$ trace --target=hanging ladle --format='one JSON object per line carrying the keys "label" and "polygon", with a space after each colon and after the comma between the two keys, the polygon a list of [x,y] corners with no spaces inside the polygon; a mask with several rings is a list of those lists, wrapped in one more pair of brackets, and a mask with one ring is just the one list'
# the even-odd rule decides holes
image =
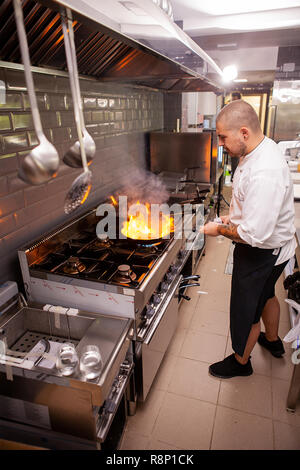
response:
{"label": "hanging ladle", "polygon": [[[79,76],[76,57],[76,53],[73,28],[72,21],[68,19],[68,29],[70,39],[71,51],[74,75],[74,84],[75,92],[77,96],[77,100],[79,108],[79,114],[81,129],[87,162],[89,164],[90,164],[94,156],[96,150],[96,146],[94,141],[90,134],[87,131],[85,127],[82,107],[80,89],[79,80]],[[71,167],[77,168],[82,167],[81,151],[80,146],[80,142],[76,141],[72,146],[66,153],[63,158],[63,162],[67,165]],[[67,8],[68,16],[70,18],[71,13]]]}
{"label": "hanging ladle", "polygon": [[78,96],[75,88],[76,76],[76,71],[74,67],[74,62],[73,57],[77,57],[71,53],[72,48],[75,48],[73,37],[70,33],[72,29],[72,22],[68,19],[68,29],[65,20],[62,16],[62,25],[68,70],[69,74],[71,91],[74,107],[74,114],[80,149],[83,169],[84,169],[83,173],[78,176],[74,181],[65,198],[64,211],[68,214],[72,212],[82,204],[84,203],[88,196],[91,188],[91,180],[92,176],[91,172],[88,168],[82,131],[80,117],[80,113]]}
{"label": "hanging ladle", "polygon": [[14,0],[14,6],[15,16],[19,40],[26,82],[32,115],[34,128],[39,144],[26,155],[19,170],[18,176],[25,182],[29,184],[38,185],[46,182],[56,177],[59,166],[59,157],[57,152],[53,145],[49,142],[43,132],[37,101],[34,89],[34,84],[31,69],[30,59],[21,3],[20,0]]}

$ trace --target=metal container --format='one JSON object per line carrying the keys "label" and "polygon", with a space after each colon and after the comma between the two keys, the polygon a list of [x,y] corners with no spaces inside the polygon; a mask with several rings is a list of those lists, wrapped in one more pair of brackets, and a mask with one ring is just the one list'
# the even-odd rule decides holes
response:
{"label": "metal container", "polygon": [[269,107],[268,125],[267,134],[268,136],[277,142],[282,141],[290,141],[295,140],[300,131],[300,117],[299,102],[300,80],[274,80],[272,103]]}
{"label": "metal container", "polygon": [[[114,415],[117,410],[116,396],[120,393],[124,394],[133,369],[132,359],[130,362],[130,333],[133,323],[130,319],[103,316],[87,312],[71,311],[59,314],[56,308],[52,312],[33,307],[23,307],[14,313],[2,315],[0,325],[1,344],[6,346],[0,357],[0,418],[18,423],[33,428],[41,428],[41,432],[58,433],[80,438],[99,444],[105,440]],[[70,377],[63,376],[57,368],[54,353],[44,354],[45,359],[35,365],[37,357],[33,352],[41,339],[47,339],[52,345],[68,343],[73,343],[79,356],[82,348],[87,344],[98,345],[103,359],[103,368],[98,379],[87,380],[78,369]]]}

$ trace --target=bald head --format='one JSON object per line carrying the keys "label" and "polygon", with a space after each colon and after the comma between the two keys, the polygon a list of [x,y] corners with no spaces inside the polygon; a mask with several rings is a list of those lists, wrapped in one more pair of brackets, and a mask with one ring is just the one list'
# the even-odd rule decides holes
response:
{"label": "bald head", "polygon": [[246,102],[242,100],[235,100],[224,107],[220,112],[217,117],[217,122],[229,130],[237,130],[244,126],[253,132],[253,134],[261,134],[261,129],[259,120],[257,115],[255,111],[251,105]]}
{"label": "bald head", "polygon": [[217,116],[216,127],[217,134],[219,139],[218,143],[233,157],[241,157],[246,155],[252,151],[264,138],[257,115],[252,106],[242,100],[237,100],[230,103],[223,108]]}

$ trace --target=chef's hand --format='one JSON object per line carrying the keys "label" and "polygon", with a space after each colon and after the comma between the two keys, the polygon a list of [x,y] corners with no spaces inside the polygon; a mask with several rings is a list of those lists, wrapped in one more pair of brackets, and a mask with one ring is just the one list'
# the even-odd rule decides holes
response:
{"label": "chef's hand", "polygon": [[209,236],[217,236],[219,235],[218,230],[218,224],[219,223],[209,222],[200,228],[200,233],[203,233]]}

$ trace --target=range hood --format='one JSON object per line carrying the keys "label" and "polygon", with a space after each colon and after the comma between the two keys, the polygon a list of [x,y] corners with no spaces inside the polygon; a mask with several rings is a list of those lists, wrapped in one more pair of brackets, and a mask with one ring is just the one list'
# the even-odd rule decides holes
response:
{"label": "range hood", "polygon": [[[193,41],[156,5],[150,0],[139,0],[138,5],[145,13],[149,24],[143,25],[115,21],[100,10],[101,4],[105,3],[114,12],[113,3],[125,3],[117,0],[106,2],[95,0],[23,0],[22,4],[32,66],[66,71],[66,63],[60,17],[60,12],[70,10],[73,20],[79,73],[83,76],[88,76],[104,82],[114,81],[141,85],[171,92],[190,91],[211,91],[222,94],[222,87],[205,76],[208,66],[221,76],[222,72],[210,57]],[[0,61],[21,63],[21,59],[15,23],[12,0],[5,0],[0,7],[1,24],[0,29]]]}

